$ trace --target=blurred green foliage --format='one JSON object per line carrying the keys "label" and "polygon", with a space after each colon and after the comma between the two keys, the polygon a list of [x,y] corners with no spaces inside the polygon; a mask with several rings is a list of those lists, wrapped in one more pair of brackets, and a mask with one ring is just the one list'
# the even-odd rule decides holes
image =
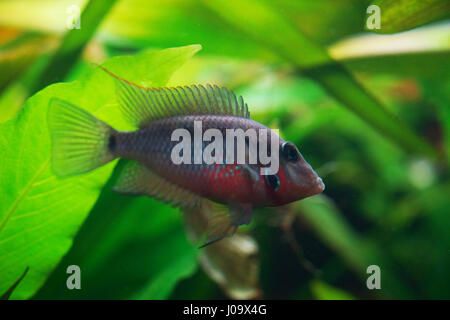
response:
{"label": "blurred green foliage", "polygon": [[[245,97],[253,119],[280,131],[282,137],[295,143],[326,183],[325,194],[281,208],[258,210],[251,227],[244,231],[255,239],[259,247],[257,266],[261,298],[318,299],[383,298],[450,298],[449,162],[450,146],[450,83],[448,22],[387,36],[375,35],[364,29],[370,0],[260,1],[123,0],[98,12],[85,1],[76,1],[85,11],[80,30],[66,31],[66,9],[73,1],[33,1],[16,0],[0,2],[0,117],[0,144],[6,155],[0,161],[0,296],[8,290],[29,266],[29,270],[12,294],[11,298],[133,298],[140,299],[245,297],[245,288],[238,294],[213,275],[226,274],[228,279],[244,270],[229,267],[238,259],[221,248],[223,262],[212,267],[187,238],[181,213],[151,199],[127,197],[112,193],[111,186],[120,166],[108,181],[113,166],[65,181],[54,179],[49,166],[39,171],[49,158],[48,135],[45,121],[47,100],[55,95],[89,110],[120,129],[129,129],[118,112],[110,81],[91,62],[104,64],[124,77],[145,86],[180,85],[196,83],[213,83],[229,87]],[[395,33],[447,17],[446,1],[374,1],[381,9],[381,28],[376,33]],[[66,268],[75,263],[82,269],[82,290],[66,290]],[[367,290],[367,267],[373,264],[380,265],[382,290]],[[33,182],[53,178],[46,195],[33,202]],[[24,102],[41,84],[66,80],[75,82],[51,85]],[[64,49],[69,38],[79,39],[69,52]],[[13,219],[14,215],[27,214],[37,211],[33,218]],[[190,44],[201,44],[203,49],[189,60],[199,47]],[[30,12],[19,10],[26,1]],[[80,58],[75,54],[85,47]],[[45,221],[46,229],[38,229]],[[142,49],[169,49],[160,51]]]}
{"label": "blurred green foliage", "polygon": [[383,28],[379,29],[379,33],[391,33],[403,31],[435,21],[450,17],[450,3],[445,0],[415,0],[411,1],[405,0],[392,1],[386,0],[375,0],[372,4],[379,6],[380,10],[383,14]]}

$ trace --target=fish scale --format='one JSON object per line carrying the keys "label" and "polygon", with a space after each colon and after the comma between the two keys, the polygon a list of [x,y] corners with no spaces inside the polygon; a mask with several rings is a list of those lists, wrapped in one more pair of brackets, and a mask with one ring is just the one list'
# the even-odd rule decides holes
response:
{"label": "fish scale", "polygon": [[[249,119],[230,116],[204,115],[192,115],[169,118],[156,121],[143,128],[133,132],[125,132],[117,134],[118,147],[115,153],[116,156],[134,160],[144,163],[147,167],[175,184],[218,202],[225,203],[231,198],[243,202],[251,202],[256,195],[252,195],[251,190],[245,182],[246,176],[243,170],[237,177],[227,176],[236,164],[226,165],[224,169],[220,169],[220,165],[212,164],[187,164],[175,165],[171,159],[171,150],[178,142],[171,142],[172,131],[181,127],[187,129],[193,138],[194,133],[193,125],[194,121],[201,121],[203,126],[203,132],[211,128],[219,129],[225,138],[227,129],[233,129],[240,128],[244,130],[250,129],[268,129],[258,123]],[[205,174],[218,168],[220,175],[213,174]],[[226,153],[226,142],[223,146],[224,162]],[[227,187],[229,184],[234,186],[233,190]],[[192,150],[192,161],[194,153]]]}

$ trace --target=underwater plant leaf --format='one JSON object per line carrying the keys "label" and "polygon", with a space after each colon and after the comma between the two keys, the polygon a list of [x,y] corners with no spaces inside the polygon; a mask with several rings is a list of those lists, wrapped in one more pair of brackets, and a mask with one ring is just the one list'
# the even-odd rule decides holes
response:
{"label": "underwater plant leaf", "polygon": [[337,253],[362,281],[366,281],[367,277],[367,267],[374,264],[379,266],[383,271],[383,288],[382,292],[374,293],[382,296],[383,298],[394,297],[406,299],[411,296],[411,289],[402,281],[391,262],[383,253],[382,248],[377,247],[355,231],[344,219],[341,213],[328,198],[322,195],[318,195],[295,203],[291,205],[292,210],[302,219],[306,220],[324,244]]}
{"label": "underwater plant leaf", "polygon": [[339,288],[337,288],[319,280],[313,280],[310,285],[312,293],[316,299],[321,300],[352,300],[356,299],[352,295],[345,291]]}
{"label": "underwater plant leaf", "polygon": [[29,269],[29,267],[27,267],[23,273],[9,289],[1,296],[0,295],[0,300],[8,300],[12,293],[18,285],[23,279],[27,273]]}
{"label": "underwater plant leaf", "polygon": [[[83,27],[69,29],[68,20],[73,13],[73,9],[80,8],[77,3],[66,3],[61,7],[57,8],[56,12],[60,11],[60,16],[67,20],[62,24],[66,29],[62,41],[58,44],[57,37],[53,36],[30,33],[25,33],[17,39],[0,48],[0,68],[3,72],[0,76],[0,89],[14,79],[19,78],[17,82],[13,83],[6,94],[8,97],[19,92],[21,96],[28,97],[53,82],[62,81],[78,60],[79,56],[94,34],[98,26],[114,4],[116,0],[102,0],[98,1],[89,1],[82,12],[80,19],[83,23]],[[1,105],[0,112],[0,123],[15,116],[23,105],[23,97],[18,97],[14,102],[8,105]],[[11,17],[12,12],[20,11],[19,16],[24,17],[24,13],[32,11],[24,10],[24,6],[29,9],[30,3],[13,4],[9,1],[0,4],[5,6],[0,11]],[[47,5],[40,2],[41,6],[48,9]],[[35,12],[35,17],[44,18]],[[31,68],[26,69],[30,64]]]}
{"label": "underwater plant leaf", "polygon": [[[236,1],[238,0],[220,1],[203,1],[223,19],[246,34],[251,40],[256,41],[269,47],[281,57],[297,66],[299,72],[312,78],[322,85],[331,95],[345,107],[352,111],[406,151],[436,159],[441,156],[436,149],[421,137],[414,133],[409,126],[402,122],[392,114],[354,78],[352,74],[340,64],[336,62],[330,57],[325,49],[310,40],[291,26],[272,6],[254,0]],[[247,15],[246,12],[252,12],[252,15]]]}
{"label": "underwater plant leaf", "polygon": [[[204,47],[204,54],[208,54],[270,60],[277,59],[271,50],[254,42],[246,41],[246,37],[234,31],[213,16],[210,10],[197,0],[129,0],[117,2],[103,22],[95,38],[105,44],[121,47],[145,48],[150,47],[170,47],[185,43],[202,43]],[[279,0],[275,3],[285,18],[292,21],[297,28],[320,44],[328,44],[347,35],[358,33],[364,30],[365,9],[368,5],[366,1],[354,0],[331,1],[327,0],[305,1]],[[83,0],[35,0],[31,2],[26,0],[14,0],[6,3],[0,1],[0,24],[8,25],[49,34],[58,34],[65,31],[66,19],[65,9],[71,5],[76,4],[81,7],[87,2]],[[349,16],[357,17],[353,19],[341,19]],[[53,12],[61,12],[61,15],[51,14]],[[23,10],[25,1],[27,10]],[[267,3],[271,0],[260,0]]]}
{"label": "underwater plant leaf", "polygon": [[[450,43],[448,35],[448,25],[435,25],[396,34],[385,35],[369,33],[358,35],[344,39],[333,44],[328,47],[328,52],[334,59],[339,61],[352,71],[368,73],[374,74],[379,73],[384,73],[397,74],[412,77],[421,76],[429,77],[440,76],[444,79],[448,76],[450,72],[449,68],[444,68],[450,56]],[[403,46],[397,45],[400,43],[408,44]]]}
{"label": "underwater plant leaf", "polygon": [[[0,74],[0,93],[11,83],[23,73],[40,55],[48,53],[51,50],[56,46],[56,39],[50,36],[27,33],[20,33],[5,43],[0,44],[0,69],[2,71]],[[0,30],[0,43],[2,42],[2,36],[9,30]]]}
{"label": "underwater plant leaf", "polygon": [[15,82],[7,87],[0,95],[0,123],[4,122],[11,119],[18,114],[28,96],[27,91],[21,83]]}
{"label": "underwater plant leaf", "polygon": [[[299,32],[275,10],[272,6],[260,1],[251,0],[239,1],[235,0],[227,1],[209,1],[205,0],[204,3],[213,10],[222,18],[236,28],[248,36],[250,40],[255,41],[271,49],[282,58],[292,61],[299,67],[311,67],[317,65],[322,65],[332,61],[326,51]],[[252,12],[251,16],[246,12]]]}
{"label": "underwater plant leaf", "polygon": [[[276,3],[276,8],[285,19],[290,21],[298,30],[312,40],[321,45],[326,45],[350,35],[359,33],[364,31],[364,24],[360,23],[365,19],[365,13],[367,6],[367,1],[355,0],[345,0],[339,1],[327,0],[305,1],[279,0]],[[261,0],[267,3],[274,2],[269,0]],[[344,17],[352,17],[352,19],[347,19]]]}
{"label": "underwater plant leaf", "polygon": [[[34,83],[30,84],[29,91],[32,94],[52,83],[58,81],[62,81],[74,64],[84,48],[95,33],[98,27],[113,6],[117,0],[96,0],[87,2],[79,18],[80,24],[79,28],[75,27],[68,31],[64,36],[60,45],[48,60],[46,64],[42,69],[40,73],[36,78]],[[66,14],[71,11],[69,5],[66,9]],[[83,25],[81,27],[81,21]]]}
{"label": "underwater plant leaf", "polygon": [[[179,211],[151,198],[117,194],[111,190],[123,164],[122,161],[117,167],[113,176],[103,190],[96,204],[81,228],[74,241],[74,245],[33,299],[52,299],[56,297],[64,299],[165,299],[179,281],[195,272],[197,265],[196,257],[198,250],[187,241]],[[65,282],[67,265],[75,261],[79,265],[83,273],[83,290],[68,290],[60,284]]]}
{"label": "underwater plant leaf", "polygon": [[[49,273],[71,246],[73,237],[97,199],[103,186],[110,175],[114,162],[88,174],[62,179],[55,177],[50,164],[50,139],[46,120],[49,100],[55,96],[87,110],[119,129],[129,127],[116,108],[114,80],[99,68],[94,68],[91,73],[79,80],[69,83],[60,83],[49,86],[28,99],[22,111],[15,118],[0,125],[0,145],[3,152],[0,165],[0,188],[1,192],[0,197],[0,295],[5,292],[29,265],[29,272],[11,295],[12,299],[22,299],[30,297],[43,283]],[[175,70],[200,49],[200,45],[149,51],[133,57],[129,56],[116,57],[106,61],[103,65],[117,74],[139,83],[150,83],[156,86],[164,85]]]}
{"label": "underwater plant leaf", "polygon": [[[200,2],[193,0],[129,0],[117,2],[102,23],[95,36],[96,40],[106,44],[122,48],[134,48],[143,49],[151,47],[156,48],[162,48],[178,46],[188,43],[203,43],[208,44],[205,48],[208,53],[251,58],[261,58],[269,60],[275,57],[270,51],[259,45],[251,42],[246,42],[244,37],[236,33],[231,32],[227,26],[211,16],[210,11],[203,7]],[[67,16],[66,9],[73,5],[79,5],[80,9],[86,4],[87,0],[36,0],[31,2],[27,0],[17,0],[13,1],[0,1],[0,24],[46,34],[60,34],[66,31]],[[53,14],[57,11],[61,14]],[[26,10],[22,9],[26,6]]]}
{"label": "underwater plant leaf", "polygon": [[370,57],[359,57],[341,61],[343,65],[353,72],[362,72],[366,74],[393,74],[408,77],[418,76],[429,77],[439,76],[446,77],[450,76],[450,70],[443,67],[447,62],[450,57],[449,52],[438,51],[436,52],[431,52],[419,53],[372,56]]}
{"label": "underwater plant leaf", "polygon": [[394,33],[404,31],[436,21],[450,17],[450,2],[447,0],[398,0],[394,1],[388,0],[376,0],[371,3],[380,7],[381,23],[380,29],[369,30],[379,33]]}

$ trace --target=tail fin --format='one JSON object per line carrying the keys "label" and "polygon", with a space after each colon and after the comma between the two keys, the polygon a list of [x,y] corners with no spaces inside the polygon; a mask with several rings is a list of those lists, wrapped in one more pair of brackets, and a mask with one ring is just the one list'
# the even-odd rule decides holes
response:
{"label": "tail fin", "polygon": [[117,158],[109,149],[110,139],[116,131],[106,124],[85,111],[65,101],[55,98],[50,101],[48,116],[48,122],[52,143],[52,163],[54,172],[59,176],[67,176],[84,173],[92,170]]}

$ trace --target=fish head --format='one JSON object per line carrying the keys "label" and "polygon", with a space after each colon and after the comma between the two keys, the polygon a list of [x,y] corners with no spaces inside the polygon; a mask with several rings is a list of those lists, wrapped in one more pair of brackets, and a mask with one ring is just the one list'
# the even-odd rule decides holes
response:
{"label": "fish head", "polygon": [[280,205],[303,199],[320,193],[326,188],[322,180],[307,161],[304,158],[297,148],[292,142],[280,141],[279,152],[279,169],[276,175],[265,175],[265,180],[268,198],[272,205]]}

